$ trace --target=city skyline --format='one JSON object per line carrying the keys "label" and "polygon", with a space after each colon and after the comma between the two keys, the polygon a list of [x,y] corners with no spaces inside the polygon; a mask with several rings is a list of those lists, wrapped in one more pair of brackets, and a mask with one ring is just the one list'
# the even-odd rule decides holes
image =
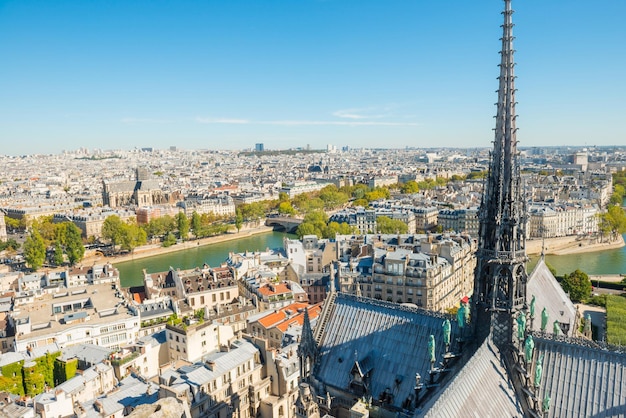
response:
{"label": "city skyline", "polygon": [[[181,148],[242,149],[264,142],[266,149],[332,145],[371,148],[489,147],[492,139],[497,55],[501,0],[470,4],[459,1],[433,3],[325,1],[255,3],[188,2],[130,3],[119,1],[87,4],[71,1],[50,3],[29,1],[0,3],[0,37],[10,41],[0,44],[0,51],[8,64],[0,69],[0,86],[5,94],[0,109],[0,134],[3,138],[3,154],[43,154],[81,147],[108,149],[144,147],[166,148],[172,144]],[[516,54],[520,146],[582,146],[623,144],[626,132],[620,118],[624,114],[626,85],[618,72],[624,62],[624,29],[619,20],[626,10],[626,4],[612,1],[595,2],[592,9],[583,1],[568,2],[567,6],[530,0],[515,5],[520,54]]]}

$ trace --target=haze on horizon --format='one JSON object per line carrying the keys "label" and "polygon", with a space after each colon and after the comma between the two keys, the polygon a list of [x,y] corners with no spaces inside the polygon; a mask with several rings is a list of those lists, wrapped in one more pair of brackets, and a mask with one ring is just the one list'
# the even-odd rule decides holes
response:
{"label": "haze on horizon", "polygon": [[[109,149],[176,146],[187,149],[243,149],[262,141],[267,149],[298,147],[324,148],[328,145],[376,148],[489,147],[492,136],[499,44],[502,0],[429,2],[331,0],[207,2],[188,1],[144,3],[119,0],[100,2],[10,0],[0,2],[0,54],[4,57],[0,72],[0,134],[4,155],[47,154],[80,147]],[[626,60],[626,27],[622,24],[626,3],[614,0],[554,2],[535,0],[514,1],[519,138],[521,147],[570,145],[579,146],[626,144],[626,128],[622,120],[626,111],[626,83],[621,73]]]}

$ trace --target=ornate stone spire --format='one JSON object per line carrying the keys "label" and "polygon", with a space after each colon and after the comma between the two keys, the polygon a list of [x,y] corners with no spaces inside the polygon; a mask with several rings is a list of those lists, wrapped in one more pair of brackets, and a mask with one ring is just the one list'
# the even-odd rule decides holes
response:
{"label": "ornate stone spire", "polygon": [[312,372],[312,368],[317,358],[317,354],[318,348],[312,330],[308,313],[308,309],[305,309],[303,323],[301,339],[297,351],[300,362],[300,374],[301,380],[307,380]]}
{"label": "ornate stone spire", "polygon": [[526,306],[526,285],[527,277],[524,264],[527,260],[525,248],[526,204],[523,196],[518,158],[516,134],[514,55],[511,0],[505,0],[504,17],[501,56],[495,134],[487,179],[484,190],[480,212],[479,246],[475,280],[475,306],[479,327],[481,323],[491,325],[489,330],[486,326],[476,331],[485,336],[490,332],[496,344],[512,341],[512,313]]}

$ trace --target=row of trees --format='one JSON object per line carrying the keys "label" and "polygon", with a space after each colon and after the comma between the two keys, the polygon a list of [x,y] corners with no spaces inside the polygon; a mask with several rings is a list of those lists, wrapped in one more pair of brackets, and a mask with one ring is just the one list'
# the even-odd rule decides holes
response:
{"label": "row of trees", "polygon": [[85,251],[82,238],[82,232],[73,222],[52,223],[52,217],[40,217],[33,222],[29,236],[25,240],[23,249],[26,262],[29,267],[34,270],[38,269],[45,263],[48,256],[48,249],[53,247],[52,257],[48,259],[50,263],[59,266],[67,262],[72,266],[83,259]]}
{"label": "row of trees", "polygon": [[[316,235],[320,238],[326,238],[331,239],[335,238],[337,234],[342,235],[346,235],[358,233],[358,229],[346,223],[330,222],[328,217],[324,211],[314,211],[307,214],[304,219],[303,223],[298,226],[296,233],[300,239],[305,235]],[[390,218],[385,216],[377,217],[377,230],[372,232],[385,233],[383,234],[400,233],[404,234],[408,232],[408,225],[400,220]]]}
{"label": "row of trees", "polygon": [[[192,235],[196,238],[201,238],[226,233],[231,226],[225,222],[224,218],[211,213],[205,214],[199,214],[195,211],[189,219],[182,211],[173,216],[167,215],[151,220],[148,224],[138,225],[136,219],[132,218],[124,222],[116,215],[111,215],[105,219],[102,230],[102,238],[108,241],[116,248],[126,251],[131,251],[138,246],[146,244],[148,240],[157,238],[162,240],[163,246],[167,247],[176,243],[178,239],[185,241]],[[239,214],[240,222],[234,222],[239,230],[243,222]]]}
{"label": "row of trees", "polygon": [[626,213],[622,207],[624,199],[626,196],[626,172],[613,173],[613,192],[607,207],[607,211],[599,215],[599,228],[602,235],[614,238],[621,234],[626,233]]}

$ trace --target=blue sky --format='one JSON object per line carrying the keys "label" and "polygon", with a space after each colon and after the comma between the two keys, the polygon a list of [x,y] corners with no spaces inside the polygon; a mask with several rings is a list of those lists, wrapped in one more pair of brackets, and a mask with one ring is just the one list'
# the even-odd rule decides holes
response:
{"label": "blue sky", "polygon": [[[304,146],[320,149],[328,144],[370,147],[490,146],[496,95],[503,0],[429,0],[207,0],[203,1],[123,0],[0,0],[0,135],[3,154],[52,153],[80,147],[108,149],[175,145],[181,148],[242,149],[263,141],[267,150]],[[624,0],[514,0],[520,146],[626,144],[626,33]]]}

